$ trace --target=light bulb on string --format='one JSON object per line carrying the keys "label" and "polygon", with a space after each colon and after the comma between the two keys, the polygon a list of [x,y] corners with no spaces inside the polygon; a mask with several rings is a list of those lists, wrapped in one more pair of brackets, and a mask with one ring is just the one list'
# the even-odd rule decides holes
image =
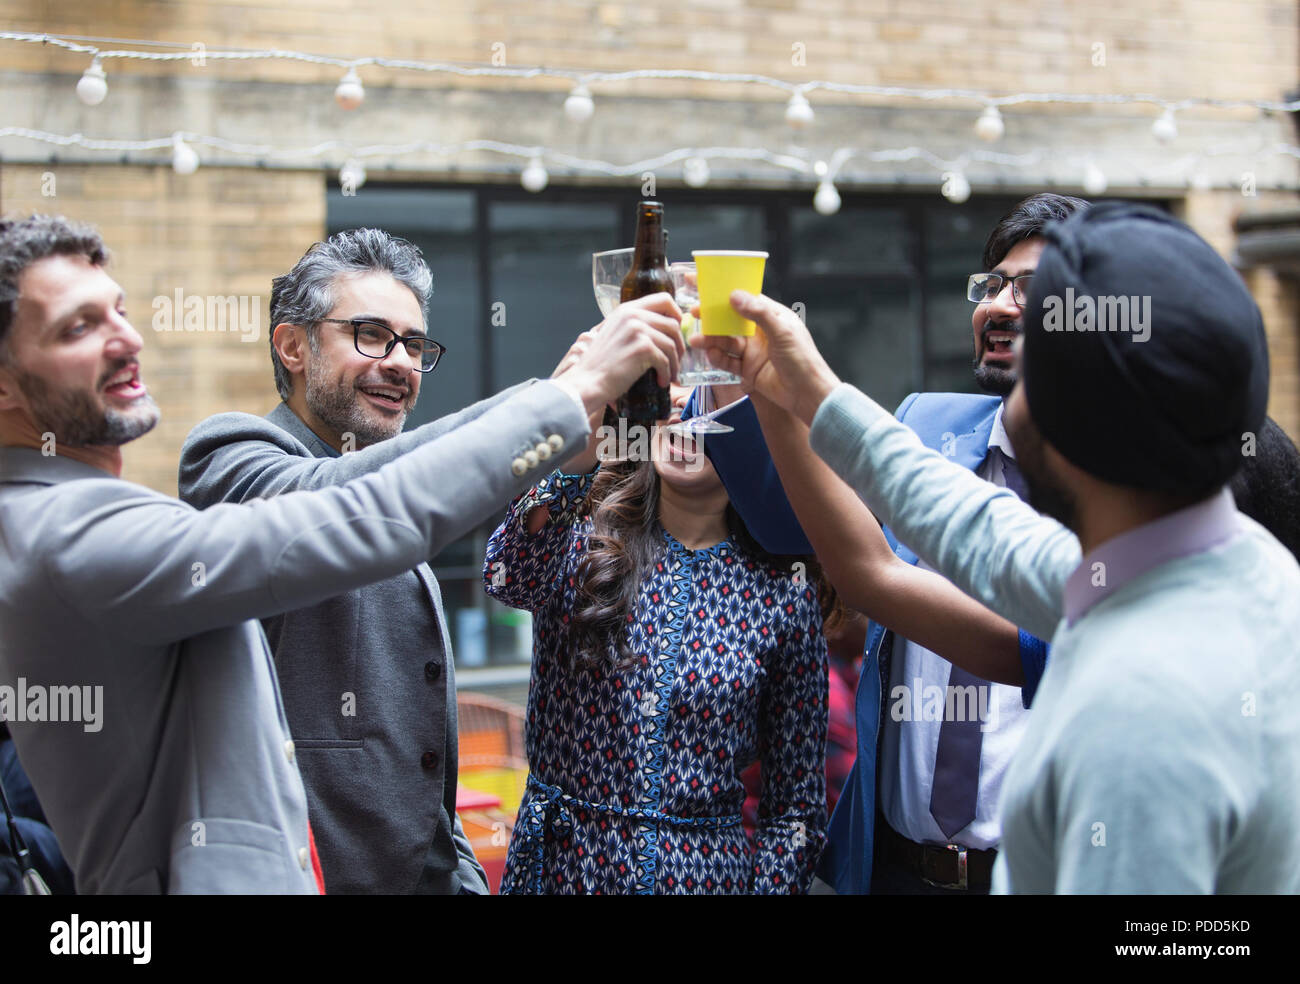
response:
{"label": "light bulb on string", "polygon": [[575,123],[582,123],[590,119],[594,112],[594,102],[590,90],[584,84],[577,84],[570,92],[564,103],[564,111],[568,119]]}
{"label": "light bulb on string", "polygon": [[1151,130],[1153,136],[1159,143],[1166,144],[1172,142],[1177,136],[1177,126],[1172,109],[1166,109],[1163,114],[1154,121]]}
{"label": "light bulb on string", "polygon": [[192,174],[199,168],[200,160],[197,154],[183,139],[181,133],[177,132],[173,136],[173,145],[172,166],[175,173],[183,176]]}
{"label": "light bulb on string", "polygon": [[839,211],[842,203],[841,197],[832,181],[824,177],[817,186],[813,199],[813,207],[820,214],[826,216],[834,215]]}
{"label": "light bulb on string", "polygon": [[522,172],[520,179],[522,187],[529,192],[538,193],[545,189],[549,181],[549,176],[540,157],[534,156]]}
{"label": "light bulb on string", "polygon": [[710,176],[710,168],[706,159],[699,157],[687,158],[683,165],[683,179],[688,186],[694,188],[701,188],[708,184]]}
{"label": "light bulb on string", "polygon": [[1108,180],[1104,172],[1094,163],[1089,163],[1082,178],[1082,187],[1085,193],[1091,197],[1096,197],[1104,194],[1108,186]]}
{"label": "light bulb on string", "polygon": [[99,59],[95,58],[77,83],[75,89],[77,97],[84,105],[93,107],[102,103],[107,94],[106,74]]}
{"label": "light bulb on string", "polygon": [[983,110],[975,125],[975,132],[980,139],[987,142],[994,142],[1000,139],[1006,130],[1003,118],[998,108],[990,105]]}
{"label": "light bulb on string", "polygon": [[942,195],[949,201],[955,204],[962,204],[970,198],[972,189],[968,181],[961,171],[952,171],[944,173],[941,188]]}
{"label": "light bulb on string", "polygon": [[358,158],[348,158],[341,167],[338,176],[340,187],[345,194],[353,194],[366,183],[367,175],[363,164]]}
{"label": "light bulb on string", "polygon": [[785,121],[791,126],[798,129],[803,128],[811,124],[815,118],[815,113],[802,91],[796,90],[791,94],[785,112]]}
{"label": "light bulb on string", "polygon": [[335,101],[342,109],[350,111],[359,107],[364,99],[364,88],[355,67],[350,67],[336,87],[334,94]]}

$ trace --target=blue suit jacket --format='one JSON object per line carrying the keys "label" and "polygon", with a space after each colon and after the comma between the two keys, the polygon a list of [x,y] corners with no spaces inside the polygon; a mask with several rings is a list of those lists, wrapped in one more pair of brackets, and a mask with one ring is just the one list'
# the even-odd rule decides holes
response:
{"label": "blue suit jacket", "polygon": [[[864,894],[870,889],[876,802],[876,756],[888,685],[893,634],[873,620],[869,625],[856,700],[857,758],[831,818],[827,845],[817,873],[838,892]],[[736,430],[732,434],[707,437],[704,446],[748,529],[764,548],[779,553],[807,553],[812,549],[796,520],[766,448],[753,407],[748,400],[719,416]],[[1000,397],[968,394],[931,393],[907,396],[895,416],[914,430],[926,446],[941,452],[973,471],[979,468],[985,459]],[[907,563],[915,564],[918,557],[886,528],[884,534],[894,552]]]}

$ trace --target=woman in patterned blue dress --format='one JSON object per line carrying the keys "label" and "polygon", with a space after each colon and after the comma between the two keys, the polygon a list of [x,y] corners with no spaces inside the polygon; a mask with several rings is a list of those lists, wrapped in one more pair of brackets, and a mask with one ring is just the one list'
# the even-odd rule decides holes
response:
{"label": "woman in patterned blue dress", "polygon": [[[747,535],[707,457],[658,430],[651,441],[653,462],[596,465],[595,441],[572,467],[587,474],[553,474],[515,501],[488,544],[484,577],[490,595],[534,614],[534,649],[526,728],[530,775],[510,845],[501,893],[566,894],[798,893],[807,891],[824,841],[828,668],[815,564],[765,555]],[[759,760],[763,788],[757,830],[751,842],[741,824],[742,770]],[[687,392],[675,390],[679,408]]]}

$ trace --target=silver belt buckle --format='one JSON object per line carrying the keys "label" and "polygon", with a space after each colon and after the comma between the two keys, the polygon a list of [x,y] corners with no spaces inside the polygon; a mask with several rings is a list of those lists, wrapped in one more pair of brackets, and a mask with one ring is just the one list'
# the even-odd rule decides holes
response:
{"label": "silver belt buckle", "polygon": [[923,877],[922,880],[933,886],[947,889],[968,890],[967,848],[953,844],[948,844],[943,848],[956,853],[957,865],[957,881],[950,883],[939,882]]}

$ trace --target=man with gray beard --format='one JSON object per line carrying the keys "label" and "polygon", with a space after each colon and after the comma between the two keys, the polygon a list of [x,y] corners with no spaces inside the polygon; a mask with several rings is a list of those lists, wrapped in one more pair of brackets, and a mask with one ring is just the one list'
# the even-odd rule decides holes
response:
{"label": "man with gray beard", "polygon": [[[455,813],[458,746],[453,652],[438,584],[427,562],[398,576],[265,621],[308,794],[327,887],[331,893],[486,893],[489,887]],[[274,280],[271,301],[271,360],[282,403],[265,418],[222,413],[194,429],[183,448],[179,482],[182,499],[200,508],[334,485],[371,471],[464,425],[530,387],[526,382],[443,419],[400,434],[426,375],[437,365],[443,349],[425,333],[425,304],[432,274],[413,245],[379,230],[359,228],[314,244],[290,272]],[[550,445],[511,448],[516,475],[553,456]],[[445,486],[472,488],[480,480],[460,460],[447,460]]]}

